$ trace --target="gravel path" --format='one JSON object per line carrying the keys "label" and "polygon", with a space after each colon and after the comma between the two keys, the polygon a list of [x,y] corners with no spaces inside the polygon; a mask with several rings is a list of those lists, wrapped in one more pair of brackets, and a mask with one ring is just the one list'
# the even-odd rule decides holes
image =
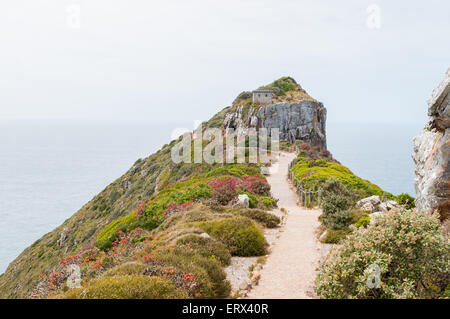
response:
{"label": "gravel path", "polygon": [[295,155],[281,152],[278,165],[267,178],[271,186],[271,190],[274,197],[279,199],[278,207],[287,209],[286,223],[282,227],[279,237],[274,244],[266,263],[260,272],[259,284],[248,293],[247,297],[252,299],[263,298],[279,299],[284,298],[316,298],[313,289],[316,270],[321,254],[321,244],[316,240],[315,229],[319,226],[318,217],[321,211],[305,209],[297,205],[297,195],[287,179],[288,166]]}

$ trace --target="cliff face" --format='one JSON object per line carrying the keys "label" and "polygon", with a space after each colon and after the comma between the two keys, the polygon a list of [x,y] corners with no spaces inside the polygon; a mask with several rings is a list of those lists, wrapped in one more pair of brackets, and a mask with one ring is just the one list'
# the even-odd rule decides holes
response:
{"label": "cliff face", "polygon": [[450,70],[449,68],[445,78],[434,91],[428,102],[428,112],[429,120],[427,126],[424,131],[414,138],[414,151],[412,155],[415,165],[416,180],[415,185],[417,195],[416,204],[418,210],[429,213],[438,210],[442,221],[450,218],[450,167],[448,166],[450,150]]}
{"label": "cliff face", "polygon": [[301,140],[324,149],[326,149],[326,134],[325,130],[326,122],[326,110],[322,103],[310,100],[301,100],[299,101],[278,103],[262,106],[239,106],[225,115],[224,124],[224,128],[232,128],[238,131],[244,131],[249,128],[254,128],[258,130],[262,128],[266,128],[269,135],[272,128],[279,128],[280,132],[280,140],[292,142],[296,140]]}

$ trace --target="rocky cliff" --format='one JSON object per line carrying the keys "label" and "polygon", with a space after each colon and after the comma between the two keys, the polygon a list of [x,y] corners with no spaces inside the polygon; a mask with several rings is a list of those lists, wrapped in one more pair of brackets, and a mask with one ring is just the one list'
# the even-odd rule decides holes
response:
{"label": "rocky cliff", "polygon": [[292,143],[296,140],[301,140],[309,143],[314,146],[318,146],[323,149],[327,148],[326,139],[326,109],[322,103],[318,102],[312,98],[295,82],[293,82],[293,87],[281,96],[277,96],[274,104],[266,105],[261,105],[243,101],[239,101],[234,107],[225,114],[224,123],[224,128],[231,128],[235,130],[239,133],[251,128],[258,130],[262,128],[266,128],[269,135],[272,128],[279,128],[280,136],[280,141],[287,141]]}
{"label": "rocky cliff", "polygon": [[449,129],[450,125],[450,68],[444,79],[433,92],[428,101],[428,112],[429,120],[425,129],[418,136],[414,138],[414,151],[412,155],[415,165],[416,180],[415,185],[417,195],[416,202],[416,206],[418,210],[430,213],[437,210],[441,217],[442,222],[450,217],[450,168],[448,164],[449,160],[450,146],[450,133]]}

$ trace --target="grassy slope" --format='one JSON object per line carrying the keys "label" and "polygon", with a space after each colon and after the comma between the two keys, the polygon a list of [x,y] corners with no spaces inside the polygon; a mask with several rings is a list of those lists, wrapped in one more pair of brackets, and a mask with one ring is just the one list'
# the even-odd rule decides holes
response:
{"label": "grassy slope", "polygon": [[[176,143],[175,139],[169,144],[164,145],[158,152],[144,159],[138,160],[129,171],[108,186],[60,226],[45,235],[23,251],[9,266],[4,274],[0,275],[0,298],[22,298],[28,296],[33,286],[38,280],[43,271],[57,265],[61,257],[77,252],[81,247],[92,245],[101,230],[112,221],[127,215],[143,200],[148,198],[154,194],[156,186],[160,187],[180,181],[207,171],[211,168],[206,164],[181,164],[177,165],[171,162],[170,154],[171,148]],[[57,244],[63,232],[67,235],[62,244]],[[216,125],[219,121],[208,125]],[[161,174],[165,170],[165,174]]]}

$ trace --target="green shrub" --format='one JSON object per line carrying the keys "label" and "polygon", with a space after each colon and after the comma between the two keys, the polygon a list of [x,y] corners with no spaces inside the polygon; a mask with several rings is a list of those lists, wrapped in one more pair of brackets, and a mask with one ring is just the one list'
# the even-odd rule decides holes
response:
{"label": "green shrub", "polygon": [[[316,280],[316,287],[318,295],[323,298],[435,298],[448,285],[450,272],[450,241],[443,234],[441,226],[436,215],[431,216],[410,211],[392,212],[378,217],[376,222],[363,231],[356,231],[344,240],[342,246],[334,250],[320,267]],[[380,288],[371,288],[366,282],[374,276],[369,267],[379,267],[380,273]]]}
{"label": "green shrub", "polygon": [[352,219],[351,218],[351,223],[354,224],[359,221],[362,217],[366,217],[368,216],[368,212],[360,209],[351,209],[350,212]]}
{"label": "green shrub", "polygon": [[228,297],[231,290],[230,283],[226,280],[226,275],[219,262],[214,258],[208,258],[195,253],[195,251],[189,247],[183,246],[175,246],[174,248],[162,251],[153,256],[152,261],[150,265],[160,270],[167,269],[176,269],[175,276],[182,276],[185,274],[192,274],[194,279],[194,291],[190,291],[191,295],[201,298],[224,298]]}
{"label": "green shrub", "polygon": [[223,265],[229,265],[231,259],[231,255],[227,247],[222,243],[218,241],[213,238],[208,238],[202,237],[198,235],[192,234],[184,236],[176,241],[176,245],[188,245],[193,249],[199,254],[205,257],[209,257],[213,256],[219,259]]}
{"label": "green shrub", "polygon": [[382,189],[378,186],[353,174],[348,168],[338,163],[328,159],[324,160],[323,159],[319,160],[309,159],[306,157],[307,151],[304,156],[301,156],[296,159],[296,163],[291,170],[295,173],[295,177],[300,179],[304,187],[310,189],[316,189],[326,182],[330,179],[334,179],[348,187],[356,191],[360,194],[360,197],[364,197],[374,195],[381,195]]}
{"label": "green shrub", "polygon": [[265,249],[266,243],[264,236],[261,232],[253,223],[250,218],[242,217],[235,217],[231,218],[205,222],[200,224],[201,228],[210,235],[222,242],[228,247],[233,257],[234,256],[260,256],[266,253]]}
{"label": "green shrub", "polygon": [[364,216],[360,218],[355,224],[356,228],[363,227],[365,227],[369,225],[370,223],[371,217],[367,216]]}
{"label": "green shrub", "polygon": [[406,193],[403,193],[394,198],[399,204],[405,206],[406,209],[411,209],[415,207],[415,198]]}
{"label": "green shrub", "polygon": [[243,91],[236,97],[232,104],[234,105],[244,100],[252,98],[252,92],[248,91]]}
{"label": "green shrub", "polygon": [[339,195],[334,194],[330,194],[322,200],[321,205],[322,208],[325,215],[325,216],[332,215],[340,211],[346,210],[350,208],[352,206],[352,202],[346,197]]}
{"label": "green shrub", "polygon": [[338,230],[346,228],[351,222],[351,216],[350,211],[346,210],[344,211],[338,211],[333,214],[330,214],[326,215],[324,221],[325,225],[334,230]]}
{"label": "green shrub", "polygon": [[265,196],[262,199],[262,203],[264,206],[264,207],[269,209],[272,208],[277,207],[277,201],[272,198]]}
{"label": "green shrub", "polygon": [[176,299],[187,298],[187,294],[176,288],[174,284],[169,279],[160,277],[134,276],[117,276],[113,277],[104,277],[93,280],[85,287],[73,289],[66,292],[62,297],[65,299]]}
{"label": "green shrub", "polygon": [[101,231],[97,237],[95,245],[101,250],[105,250],[112,247],[112,242],[116,239],[118,231],[126,231],[126,229],[131,228],[136,224],[137,219],[137,215],[134,213],[123,217],[111,222]]}
{"label": "green shrub", "polygon": [[351,232],[350,229],[346,228],[344,229],[335,230],[331,229],[327,229],[327,233],[325,237],[326,238],[321,239],[321,242],[324,243],[333,244],[337,244],[339,243]]}
{"label": "green shrub", "polygon": [[262,224],[266,227],[269,228],[273,228],[278,226],[281,221],[279,217],[262,210],[256,209],[247,209],[249,210],[244,210],[239,212],[239,215],[242,216],[247,217],[258,222]]}

